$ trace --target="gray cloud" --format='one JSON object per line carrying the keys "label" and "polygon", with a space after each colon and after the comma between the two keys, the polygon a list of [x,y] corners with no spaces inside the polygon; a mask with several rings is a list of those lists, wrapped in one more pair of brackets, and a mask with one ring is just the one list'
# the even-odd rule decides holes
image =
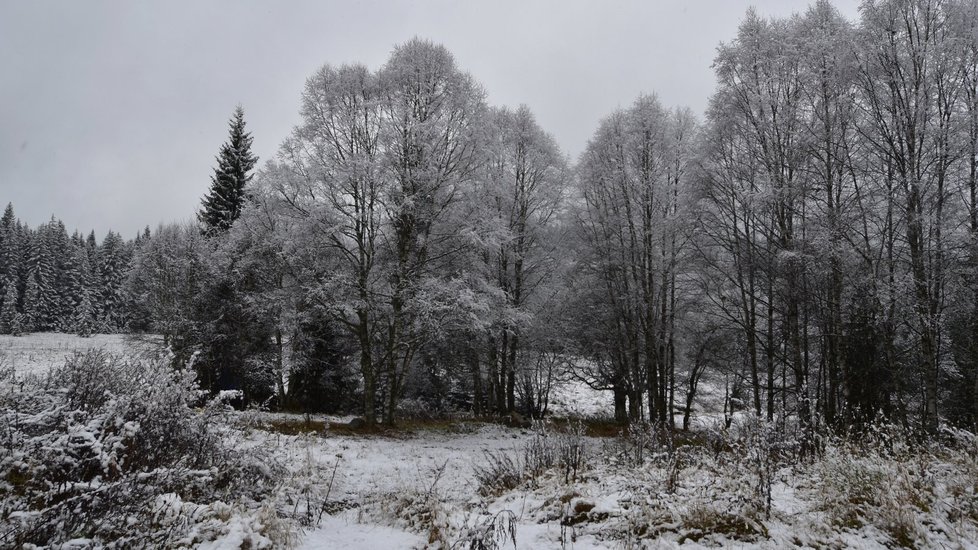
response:
{"label": "gray cloud", "polygon": [[[714,85],[711,64],[718,42],[731,40],[746,9],[753,4],[762,15],[784,15],[805,10],[808,0],[736,0],[465,2],[444,1],[266,2],[224,0],[203,2],[3,2],[0,11],[0,202],[12,201],[19,216],[33,226],[55,214],[70,228],[93,229],[101,236],[111,227],[131,238],[141,226],[192,218],[208,185],[216,151],[226,137],[226,123],[235,104],[243,104],[257,155],[267,160],[297,120],[298,97],[306,77],[321,65],[360,62],[379,68],[395,45],[417,35],[447,45],[461,66],[484,84],[492,104],[527,104],[570,156],[579,154],[600,118],[642,93],[656,92],[666,105],[688,105],[701,114]],[[858,17],[857,0],[835,2],[850,19]]]}

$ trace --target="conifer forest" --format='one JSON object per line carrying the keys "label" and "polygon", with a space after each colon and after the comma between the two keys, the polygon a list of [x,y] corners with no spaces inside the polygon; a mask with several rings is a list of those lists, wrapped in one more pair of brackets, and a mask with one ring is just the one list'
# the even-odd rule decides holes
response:
{"label": "conifer forest", "polygon": [[494,105],[481,80],[443,45],[421,36],[393,45],[380,65],[327,61],[294,90],[299,122],[261,159],[248,120],[264,106],[227,104],[227,134],[181,223],[149,218],[135,234],[75,230],[56,217],[36,226],[17,217],[21,204],[7,204],[0,221],[0,548],[420,548],[467,549],[743,547],[752,548],[978,548],[978,4],[973,0],[864,0],[853,19],[823,0],[789,16],[744,11],[734,36],[711,37],[713,86],[705,112],[666,103],[651,88],[601,118],[579,156],[569,155],[528,106]]}

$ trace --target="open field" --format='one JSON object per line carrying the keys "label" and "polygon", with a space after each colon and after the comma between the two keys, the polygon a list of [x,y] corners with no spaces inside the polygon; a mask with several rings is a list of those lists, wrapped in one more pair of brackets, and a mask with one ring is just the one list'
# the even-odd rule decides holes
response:
{"label": "open field", "polygon": [[[826,438],[815,455],[802,456],[792,433],[738,413],[729,429],[714,421],[720,413],[704,409],[691,432],[665,433],[646,425],[614,426],[599,418],[535,422],[531,429],[469,419],[405,420],[395,428],[349,427],[350,417],[233,410],[220,403],[199,404],[191,378],[150,359],[151,343],[112,336],[33,335],[0,340],[17,369],[0,376],[0,422],[9,427],[0,444],[0,548],[24,540],[47,541],[52,548],[100,548],[120,539],[129,547],[228,549],[480,548],[548,549],[689,548],[978,548],[978,438],[966,432],[947,431],[940,442],[923,443],[896,427],[882,426],[857,438]],[[42,373],[67,356],[70,367],[43,384],[24,384],[23,372]],[[580,407],[605,395],[565,385],[563,395]],[[142,361],[116,361],[111,354],[72,355],[95,346]],[[45,539],[49,524],[64,524],[64,534]],[[704,394],[707,409],[715,396]]]}
{"label": "open field", "polygon": [[[737,422],[730,432],[679,436],[670,444],[647,432],[621,437],[582,437],[557,424],[522,431],[496,425],[465,423],[379,435],[321,432],[297,436],[246,428],[241,444],[288,464],[290,475],[314,480],[324,514],[303,529],[298,548],[469,548],[473,540],[495,540],[499,548],[534,549],[556,548],[605,549],[628,548],[892,548],[896,546],[923,548],[978,548],[975,516],[961,515],[961,509],[978,510],[974,482],[968,477],[977,464],[960,453],[913,455],[909,447],[887,454],[877,449],[830,444],[820,459],[794,464],[748,451],[746,443],[762,438],[759,425]],[[532,474],[534,456],[550,453],[563,457],[569,447],[580,451],[579,470],[569,472],[560,459]],[[519,470],[520,481],[487,492],[483,471],[498,479]]]}
{"label": "open field", "polygon": [[12,369],[19,375],[31,373],[40,374],[64,363],[66,358],[77,352],[82,352],[92,349],[103,349],[108,352],[135,355],[152,352],[159,349],[159,342],[155,336],[137,337],[121,334],[96,334],[89,337],[81,337],[73,334],[55,333],[34,333],[18,336],[0,335],[0,365]]}

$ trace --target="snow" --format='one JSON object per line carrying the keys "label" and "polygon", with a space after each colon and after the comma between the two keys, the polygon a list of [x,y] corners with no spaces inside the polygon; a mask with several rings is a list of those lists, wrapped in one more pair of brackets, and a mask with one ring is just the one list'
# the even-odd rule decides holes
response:
{"label": "snow", "polygon": [[[676,448],[658,446],[651,432],[605,438],[555,435],[562,422],[539,432],[471,421],[409,424],[410,428],[365,434],[329,429],[330,422],[347,422],[351,418],[218,409],[221,438],[254,460],[254,466],[276,481],[276,488],[242,500],[182,501],[176,492],[157,495],[153,508],[154,523],[164,526],[191,520],[194,527],[184,539],[189,546],[211,550],[282,547],[285,540],[300,549],[471,547],[466,538],[493,533],[501,548],[529,549],[692,548],[725,547],[769,549],[790,547],[891,548],[902,528],[916,547],[978,549],[978,461],[978,440],[966,434],[960,438],[973,447],[907,451],[910,444],[888,441],[885,446],[863,448],[844,442],[828,443],[825,454],[811,461],[787,460],[767,469],[766,427],[743,412],[734,413],[731,430],[722,427],[722,384],[707,382],[702,388],[694,428],[709,426],[710,438],[675,438]],[[573,479],[554,468],[492,496],[480,495],[476,471],[490,462],[489,453],[504,453],[520,463],[529,444],[554,444],[560,437],[575,438],[585,450],[585,465]],[[131,354],[153,349],[153,343],[108,334],[89,338],[45,334],[0,338],[0,351],[17,373],[40,373],[72,352],[95,346]],[[555,395],[551,412],[556,416],[597,417],[609,408],[610,394],[566,382]],[[82,424],[68,427],[64,440],[108,456],[114,446],[94,439]],[[122,440],[139,431],[139,423],[121,423],[112,437]],[[770,510],[767,514],[758,488],[764,475],[770,484]],[[314,432],[298,435],[281,425],[307,422]],[[86,547],[90,541],[77,538],[64,547]],[[856,521],[847,520],[847,508],[855,507]],[[8,518],[21,518],[22,511],[12,511]],[[725,438],[714,448],[711,438]]]}
{"label": "snow", "polygon": [[299,550],[322,550],[341,549],[345,550],[364,549],[398,549],[419,548],[424,546],[425,540],[420,535],[403,530],[387,526],[358,523],[351,513],[345,513],[341,515],[324,517],[318,529],[309,532],[299,547]]}
{"label": "snow", "polygon": [[[648,453],[640,464],[619,461],[608,454],[610,439],[585,438],[590,466],[578,480],[567,482],[554,471],[495,497],[480,497],[473,469],[486,462],[486,451],[502,451],[518,456],[534,432],[487,424],[470,424],[377,435],[352,435],[328,431],[292,437],[253,429],[240,444],[264,450],[285,461],[294,472],[313,472],[321,488],[327,485],[335,468],[327,499],[344,505],[322,516],[322,522],[307,527],[298,548],[432,548],[425,525],[428,517],[447,535],[448,546],[458,542],[462,532],[499,514],[514,514],[516,550],[561,548],[602,549],[640,546],[644,548],[704,548],[727,547],[770,549],[798,546],[815,547],[887,548],[893,544],[890,534],[871,523],[849,529],[836,524],[825,510],[824,461],[786,466],[772,471],[770,516],[755,511],[756,465],[750,464],[749,454],[714,457],[709,449],[691,448],[681,451],[674,489],[666,490],[672,462],[669,453]],[[942,519],[908,509],[918,530],[919,548],[948,546],[976,549],[974,525],[942,526]],[[750,521],[765,534],[709,528],[710,521],[723,521]],[[636,536],[628,530],[654,529],[656,534]],[[881,459],[880,467],[897,468],[896,462]],[[950,464],[937,463],[934,468],[954,468]],[[332,417],[314,417],[327,423]],[[514,548],[508,541],[502,548]]]}
{"label": "snow", "polygon": [[205,542],[197,546],[197,550],[238,550],[245,548],[258,550],[263,549],[272,549],[272,541],[256,532],[252,523],[241,516],[232,516],[228,526],[227,532],[215,540]]}
{"label": "snow", "polygon": [[613,393],[609,390],[596,390],[584,384],[570,381],[558,383],[552,390],[548,411],[552,416],[559,417],[592,418],[609,416],[609,411],[613,411]]}
{"label": "snow", "polygon": [[136,354],[159,347],[159,339],[153,336],[139,338],[120,334],[95,334],[87,338],[72,334],[58,333],[32,333],[19,336],[0,335],[0,367],[12,368],[17,375],[34,374],[44,374],[53,367],[64,364],[65,358],[76,352],[81,352],[91,349],[100,348],[113,353]]}
{"label": "snow", "polygon": [[[465,425],[465,432],[423,430],[415,434],[400,434],[396,437],[382,436],[347,436],[327,433],[323,436],[285,436],[271,437],[266,433],[256,430],[251,433],[253,439],[243,444],[256,446],[274,441],[275,455],[296,467],[311,467],[330,474],[336,466],[336,474],[330,498],[338,500],[359,498],[366,494],[390,494],[405,490],[420,491],[429,490],[435,481],[439,494],[453,501],[465,502],[475,494],[474,467],[482,460],[486,451],[504,451],[515,452],[530,435],[530,431],[518,431],[491,424]],[[335,421],[333,417],[315,416],[313,420]]]}

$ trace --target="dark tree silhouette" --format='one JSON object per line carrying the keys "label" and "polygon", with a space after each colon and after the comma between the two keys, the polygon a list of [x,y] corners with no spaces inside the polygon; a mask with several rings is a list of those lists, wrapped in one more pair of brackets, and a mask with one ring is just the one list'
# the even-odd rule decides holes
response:
{"label": "dark tree silhouette", "polygon": [[230,122],[229,140],[223,145],[217,158],[218,164],[211,179],[212,184],[208,194],[204,197],[198,219],[205,225],[205,231],[209,233],[226,231],[239,216],[246,197],[245,188],[252,176],[250,174],[258,159],[251,151],[252,137],[245,129],[244,113],[240,104],[235,110]]}

